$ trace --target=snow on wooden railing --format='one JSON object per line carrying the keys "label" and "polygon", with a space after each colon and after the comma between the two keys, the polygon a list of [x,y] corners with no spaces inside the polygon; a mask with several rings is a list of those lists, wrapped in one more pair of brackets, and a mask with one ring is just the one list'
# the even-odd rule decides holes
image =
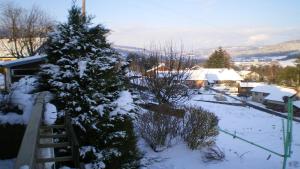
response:
{"label": "snow on wooden railing", "polygon": [[39,130],[41,121],[43,116],[44,108],[44,104],[45,100],[46,92],[40,92],[42,93],[38,93],[38,94],[33,107],[31,116],[24,135],[18,155],[16,161],[15,165],[15,169],[27,168],[32,169],[36,168],[36,153],[38,148],[39,134]]}

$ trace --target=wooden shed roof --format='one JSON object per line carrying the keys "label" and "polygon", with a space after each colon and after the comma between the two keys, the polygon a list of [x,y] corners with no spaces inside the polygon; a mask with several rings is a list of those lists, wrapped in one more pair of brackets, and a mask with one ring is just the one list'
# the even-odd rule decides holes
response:
{"label": "wooden shed roof", "polygon": [[35,56],[31,56],[15,60],[11,61],[4,62],[0,63],[0,67],[8,67],[8,68],[16,66],[23,65],[27,64],[32,63],[43,61],[47,58],[47,56],[37,55]]}

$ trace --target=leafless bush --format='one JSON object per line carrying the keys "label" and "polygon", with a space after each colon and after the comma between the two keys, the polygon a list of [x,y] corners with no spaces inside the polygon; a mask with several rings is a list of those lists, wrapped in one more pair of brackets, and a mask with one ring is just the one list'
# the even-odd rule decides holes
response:
{"label": "leafless bush", "polygon": [[187,144],[190,149],[196,149],[205,146],[209,146],[214,144],[215,137],[218,133],[217,127],[218,121],[217,117],[213,114],[200,108],[196,108],[186,107],[180,109],[171,107],[172,106],[165,104],[157,105],[151,104],[141,106],[146,109],[148,110],[139,116],[137,120],[137,126],[139,131],[141,135],[154,151],[161,151],[171,145],[172,142],[177,138],[182,137]]}
{"label": "leafless bush", "polygon": [[169,104],[175,103],[179,101],[188,97],[189,96],[188,87],[186,84],[186,80],[189,78],[189,74],[187,69],[186,69],[189,65],[187,61],[183,58],[183,51],[177,52],[174,49],[172,45],[160,50],[153,50],[149,53],[150,57],[155,59],[154,67],[146,72],[146,85],[151,93],[153,93],[160,104],[166,103]]}
{"label": "leafless bush", "polygon": [[221,161],[225,159],[225,153],[218,147],[217,146],[213,147],[207,148],[209,149],[205,152],[203,157],[205,162],[216,161]]}
{"label": "leafless bush", "polygon": [[185,117],[184,122],[184,126],[182,135],[187,144],[190,149],[196,149],[201,147],[210,145],[214,144],[215,138],[215,137],[218,133],[217,127],[218,123],[218,118],[212,113],[205,110],[201,108],[193,108],[189,107],[184,109],[188,112]]}
{"label": "leafless bush", "polygon": [[179,125],[181,120],[177,117],[176,117],[161,113],[152,111],[147,111],[139,116],[137,123],[138,130],[139,130],[141,135],[145,140],[151,147],[155,152],[161,151],[165,148],[171,145],[172,141],[178,136],[180,136],[180,125]]}

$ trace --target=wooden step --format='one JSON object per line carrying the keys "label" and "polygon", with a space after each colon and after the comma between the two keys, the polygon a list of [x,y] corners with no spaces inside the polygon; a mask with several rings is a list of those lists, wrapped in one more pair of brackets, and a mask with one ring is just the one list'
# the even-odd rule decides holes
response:
{"label": "wooden step", "polygon": [[64,129],[65,127],[65,125],[44,125],[39,127],[42,129],[55,129],[53,128],[58,129]]}
{"label": "wooden step", "polygon": [[40,138],[65,138],[68,136],[65,134],[40,134]]}
{"label": "wooden step", "polygon": [[66,147],[70,146],[70,143],[68,142],[64,142],[62,143],[51,143],[39,144],[39,148],[59,148]]}
{"label": "wooden step", "polygon": [[54,162],[62,162],[69,161],[73,161],[73,160],[72,156],[63,156],[65,157],[61,157],[47,158],[41,158],[37,159],[37,163],[41,163]]}

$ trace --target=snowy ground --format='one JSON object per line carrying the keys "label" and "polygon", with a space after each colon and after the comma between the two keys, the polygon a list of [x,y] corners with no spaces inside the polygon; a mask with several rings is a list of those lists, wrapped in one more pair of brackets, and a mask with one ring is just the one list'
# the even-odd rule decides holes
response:
{"label": "snowy ground", "polygon": [[[223,133],[220,133],[217,138],[216,143],[219,147],[225,151],[226,155],[226,159],[222,162],[210,163],[206,163],[202,161],[202,153],[200,150],[194,151],[189,150],[184,143],[180,143],[162,152],[158,153],[153,152],[142,140],[139,143],[144,150],[146,159],[153,159],[154,163],[144,168],[151,169],[198,169],[204,167],[208,169],[222,169],[226,168],[231,169],[278,169],[282,168],[282,158],[261,149],[237,139],[233,139],[233,137]],[[251,108],[225,105],[195,101],[200,96],[195,96],[185,103],[189,105],[200,106],[215,113],[220,118],[219,125],[221,128],[229,131],[249,140],[271,149],[282,154],[283,151],[282,130],[282,118],[262,112]],[[294,121],[293,126],[293,142],[292,148],[293,152],[292,156],[288,161],[288,169],[300,168],[300,132],[296,132],[300,130],[300,124]],[[271,158],[267,158],[271,154]]]}
{"label": "snowy ground", "polygon": [[[139,139],[139,146],[145,154],[145,158],[143,160],[148,165],[143,169],[197,169],[201,168],[214,169],[278,169],[282,168],[282,158],[249,144],[223,133],[220,133],[217,137],[216,144],[225,152],[226,156],[225,160],[220,162],[206,163],[202,161],[203,150],[192,151],[188,149],[185,143],[179,141],[176,145],[162,152],[158,153],[154,152],[142,139]],[[207,92],[201,95],[196,94],[183,104],[202,107],[216,114],[219,118],[219,127],[233,133],[236,132],[237,135],[280,153],[283,153],[282,127],[282,118],[251,108],[218,104],[196,101],[198,99],[214,100],[213,93]],[[287,169],[300,169],[300,132],[296,132],[300,130],[300,123],[294,122],[293,131],[294,136],[292,146],[293,153],[291,158],[288,161]],[[123,109],[128,111],[127,108],[131,106],[132,98],[130,98],[130,93],[126,91],[121,93],[123,99],[118,99],[118,102]],[[11,169],[14,161],[12,160],[0,160],[0,169]]]}
{"label": "snowy ground", "polygon": [[[215,96],[217,93],[213,91],[209,90],[209,91],[204,90],[200,90],[200,92],[203,94],[199,94],[193,95],[192,99],[195,100],[200,100],[215,101],[219,101],[217,100],[216,100]],[[223,102],[236,103],[241,103],[241,102],[237,100],[232,98],[225,95],[222,95],[227,99]]]}
{"label": "snowy ground", "polygon": [[[20,81],[13,84],[12,87],[12,92],[4,97],[9,97],[10,101],[11,99],[12,104],[18,106],[20,110],[23,110],[23,114],[17,114],[13,112],[0,112],[0,125],[4,125],[8,123],[11,124],[27,124],[29,120],[32,111],[32,107],[35,99],[35,97],[33,93],[36,88],[37,84],[37,79],[33,77],[27,77],[20,79]],[[44,122],[49,125],[49,124],[53,124],[56,119],[56,115],[57,115],[55,106],[49,103],[47,103],[45,107]],[[8,159],[4,160],[0,160],[0,169],[12,169],[14,164],[15,159]],[[50,149],[42,149],[39,153],[44,157],[49,157],[49,153]],[[1,74],[0,76],[0,81],[1,79]],[[50,95],[46,97],[51,97]],[[46,98],[49,99],[51,98]]]}

